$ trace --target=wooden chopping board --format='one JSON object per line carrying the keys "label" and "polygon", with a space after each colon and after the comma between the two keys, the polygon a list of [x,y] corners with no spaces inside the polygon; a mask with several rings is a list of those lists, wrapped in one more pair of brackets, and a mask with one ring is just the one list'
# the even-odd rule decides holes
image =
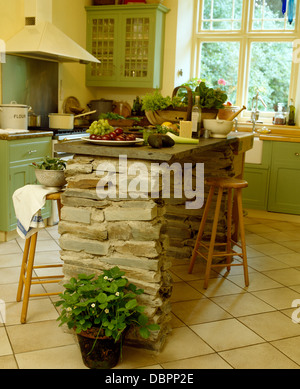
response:
{"label": "wooden chopping board", "polygon": [[115,102],[113,103],[115,107],[113,110],[113,112],[122,116],[126,118],[131,116],[131,107],[129,103],[122,101],[118,102]]}

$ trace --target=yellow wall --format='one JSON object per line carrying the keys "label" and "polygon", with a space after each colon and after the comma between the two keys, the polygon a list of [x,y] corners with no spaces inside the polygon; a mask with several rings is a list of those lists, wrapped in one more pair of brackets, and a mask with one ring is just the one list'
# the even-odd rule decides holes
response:
{"label": "yellow wall", "polygon": [[[189,53],[192,33],[191,30],[192,23],[184,21],[182,17],[183,9],[192,19],[193,0],[164,0],[164,5],[171,10],[166,16],[165,48],[162,93],[164,95],[171,95],[174,87],[189,79],[190,66]],[[85,65],[65,63],[60,65],[60,75],[59,85],[60,89],[59,98],[59,110],[64,99],[69,96],[76,96],[79,100],[82,106],[86,106],[89,101],[93,99],[103,98],[112,99],[118,101],[127,101],[132,105],[134,99],[137,95],[142,96],[151,91],[153,89],[131,88],[109,88],[93,87],[87,88],[85,85]],[[53,0],[53,9],[52,22],[71,38],[83,47],[86,47],[86,13],[84,7],[92,4],[92,0]],[[7,40],[24,27],[24,0],[0,0],[0,39]],[[178,76],[178,69],[183,69],[183,77]]]}

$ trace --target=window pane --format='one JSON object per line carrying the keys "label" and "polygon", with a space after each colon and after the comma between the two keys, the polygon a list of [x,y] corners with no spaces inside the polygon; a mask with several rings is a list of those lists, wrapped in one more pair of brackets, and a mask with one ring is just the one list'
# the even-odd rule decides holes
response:
{"label": "window pane", "polygon": [[[267,105],[267,111],[272,111],[277,109],[277,104],[282,102],[286,108],[288,105],[289,87],[291,74],[292,56],[293,47],[291,42],[256,42],[251,44],[250,72],[248,94],[248,104],[247,108],[251,109],[252,103],[252,99],[256,94],[257,90],[259,90],[261,96]],[[260,110],[266,110],[260,102],[258,108]]]}
{"label": "window pane", "polygon": [[236,30],[241,28],[241,22],[242,12],[243,0],[204,0],[203,5],[202,26],[202,30]]}
{"label": "window pane", "polygon": [[293,8],[293,22],[289,24],[288,19],[289,7],[290,1],[287,1],[287,10],[283,16],[282,9],[282,0],[255,0],[253,13],[252,28],[254,30],[294,30],[295,22],[294,23],[295,18],[296,2],[298,0],[295,0]]}
{"label": "window pane", "polygon": [[[239,42],[205,42],[201,44],[201,59],[200,78],[206,80],[207,85],[214,87],[219,87],[224,90],[225,90],[228,96],[228,100],[235,104],[236,102],[236,95],[238,74],[239,56],[239,52],[240,46]],[[219,85],[218,82],[221,79],[225,80],[226,85]]]}

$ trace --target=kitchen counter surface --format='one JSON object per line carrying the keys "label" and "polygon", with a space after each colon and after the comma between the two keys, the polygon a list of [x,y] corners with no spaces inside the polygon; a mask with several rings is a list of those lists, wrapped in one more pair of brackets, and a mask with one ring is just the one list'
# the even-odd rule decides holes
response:
{"label": "kitchen counter surface", "polygon": [[33,130],[35,131],[31,131],[22,133],[14,133],[8,134],[0,133],[0,140],[8,140],[8,141],[12,140],[16,140],[33,138],[40,137],[53,136],[53,132],[51,131],[45,131]]}
{"label": "kitchen counter surface", "polygon": [[89,155],[107,157],[117,157],[126,154],[129,159],[138,159],[162,161],[171,162],[179,157],[181,159],[204,152],[228,145],[233,145],[235,155],[253,148],[253,133],[231,132],[226,139],[218,139],[212,138],[208,139],[200,138],[198,145],[184,144],[177,144],[173,147],[169,148],[155,149],[148,146],[118,147],[95,145],[84,141],[66,142],[59,143],[54,145],[54,151],[65,152],[73,154]]}
{"label": "kitchen counter surface", "polygon": [[[285,129],[281,128],[277,128],[274,126],[270,127],[266,126],[272,131],[266,134],[258,133],[257,132],[253,134],[255,137],[259,137],[260,140],[264,140],[268,141],[272,140],[274,141],[289,142],[300,143],[300,129],[298,128],[293,128],[289,126]],[[244,132],[241,133],[249,132],[247,133],[252,133],[252,129],[248,128],[241,127],[240,130]]]}

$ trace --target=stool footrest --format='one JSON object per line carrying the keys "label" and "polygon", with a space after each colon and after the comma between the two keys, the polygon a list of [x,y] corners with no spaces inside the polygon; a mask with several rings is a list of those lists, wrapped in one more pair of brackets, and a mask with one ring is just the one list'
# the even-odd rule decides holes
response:
{"label": "stool footrest", "polygon": [[30,294],[29,297],[39,297],[48,296],[52,296],[61,294],[61,292],[55,292],[51,293],[47,293],[35,294]]}

